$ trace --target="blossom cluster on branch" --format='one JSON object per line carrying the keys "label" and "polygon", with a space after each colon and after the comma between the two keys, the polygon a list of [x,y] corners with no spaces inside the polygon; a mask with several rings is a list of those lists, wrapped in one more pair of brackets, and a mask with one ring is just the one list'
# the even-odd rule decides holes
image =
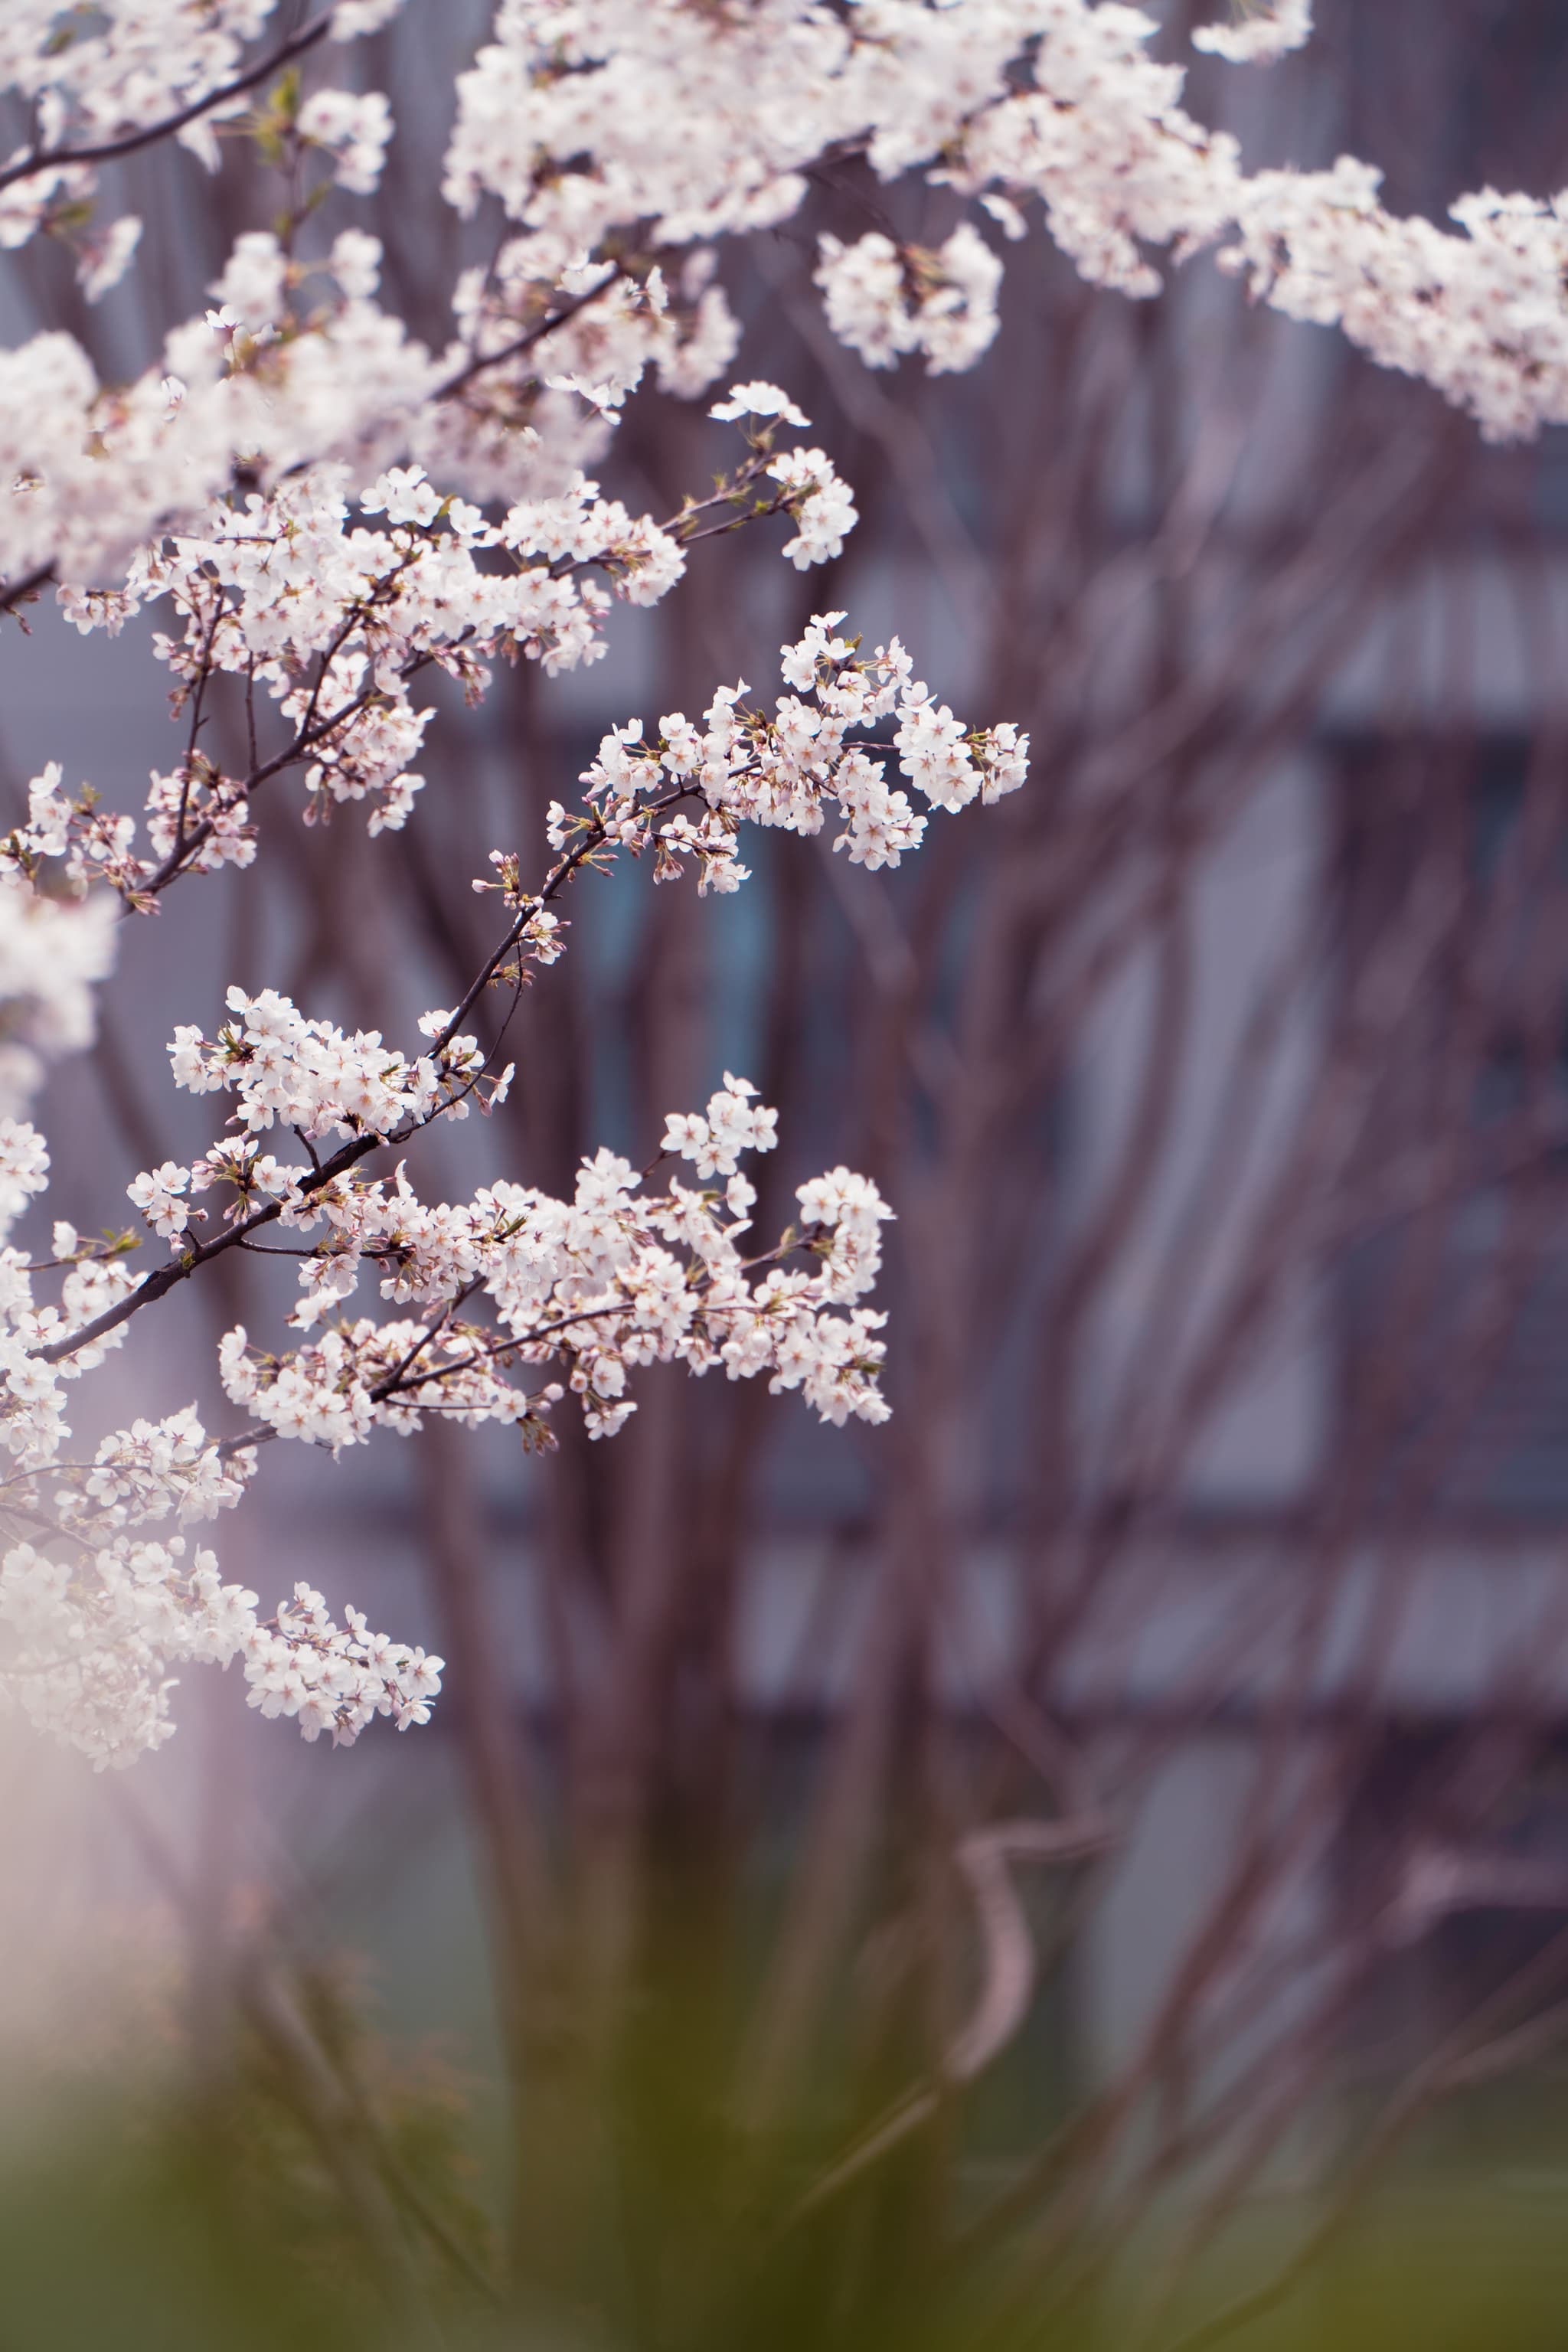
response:
{"label": "blossom cluster on branch", "polygon": [[[1213,247],[1260,298],[1294,316],[1338,325],[1376,362],[1428,380],[1501,438],[1568,416],[1568,341],[1562,292],[1568,228],[1557,201],[1481,190],[1455,204],[1453,229],[1386,211],[1373,163],[1343,158],[1328,171],[1245,170],[1236,141],[1184,110],[1182,66],[1150,56],[1154,20],[1117,0],[859,0],[840,9],[792,0],[742,10],[647,0],[500,0],[490,37],[459,81],[443,187],[459,212],[499,203],[515,231],[453,289],[451,342],[433,353],[375,300],[380,248],[351,226],[321,260],[301,261],[271,231],[247,231],[215,289],[236,328],[221,356],[204,347],[202,321],[170,325],[162,363],[128,387],[101,386],[74,338],[50,331],[0,358],[0,469],[13,486],[0,510],[0,579],[38,571],[108,587],[158,524],[194,515],[244,466],[270,484],[301,463],[415,460],[465,497],[512,496],[591,462],[647,371],[682,397],[701,394],[732,358],[739,332],[713,269],[722,239],[779,226],[800,207],[812,175],[858,156],[889,183],[913,173],[953,191],[1015,238],[1037,205],[1047,232],[1089,278],[1141,297],[1160,288],[1155,257]],[[96,28],[50,0],[15,0],[0,34],[0,86],[26,102],[32,134],[0,167],[0,246],[47,231],[78,242],[92,292],[132,264],[136,225],[91,215],[93,176],[107,150],[170,134],[216,163],[219,131],[318,162],[349,197],[372,186],[393,124],[384,97],[312,81],[340,47],[394,14],[386,0],[339,5],[279,41],[267,0],[112,0]],[[994,334],[1003,262],[971,219],[930,250],[873,229],[850,245],[825,235],[818,270],[832,331],[878,365],[916,352],[936,371],[973,365]],[[1198,28],[1199,46],[1237,61],[1267,63],[1302,45],[1311,27],[1307,0],[1252,0],[1235,19]]]}
{"label": "blossom cluster on branch", "polygon": [[[346,465],[318,465],[261,494],[215,505],[197,531],[167,534],[141,551],[115,591],[60,588],[58,601],[79,632],[117,634],[146,603],[168,600],[182,633],[155,635],[154,650],[174,676],[174,714],[192,713],[190,747],[176,769],[152,775],[143,856],[132,816],[106,810],[94,793],[68,797],[57,762],[33,783],[27,822],[0,842],[0,866],[26,880],[47,856],[67,855],[66,881],[76,893],[107,882],[133,905],[144,904],[181,871],[249,865],[256,853],[249,795],[285,767],[302,766],[312,815],[331,803],[368,802],[371,833],[403,826],[424,777],[411,767],[433,712],[413,702],[411,686],[432,665],[458,680],[470,702],[482,698],[493,658],[537,660],[550,676],[602,657],[605,619],[615,598],[643,607],[660,602],[686,572],[685,539],[710,509],[728,506],[742,521],[784,513],[796,524],[782,552],[801,570],[838,553],[857,518],[848,491],[820,448],[773,449],[778,422],[807,421],[782,395],[750,432],[751,456],[710,494],[661,525],[599,495],[597,484],[575,471],[557,496],[515,501],[493,522],[468,500],[437,492],[419,466],[388,468],[358,491],[353,507],[385,528],[353,519]],[[253,742],[258,695],[276,705],[289,727],[281,745],[243,779],[221,775],[196,740],[205,696],[220,677],[243,679]],[[723,414],[750,416],[756,386],[741,388]]]}
{"label": "blossom cluster on branch", "polygon": [[[889,789],[882,760],[896,751],[900,771],[933,805],[954,813],[977,797],[987,804],[1018,788],[1027,772],[1028,739],[1009,723],[969,731],[911,676],[911,659],[897,640],[862,659],[858,644],[833,634],[846,614],[815,615],[802,641],[782,649],[784,679],[797,691],[778,699],[773,718],[744,708],[745,683],[718,690],[700,730],[680,712],[665,715],[650,745],[637,719],[610,731],[584,778],[589,814],[573,818],[558,802],[549,808],[549,840],[558,851],[598,830],[637,851],[654,849],[656,879],[674,875],[684,857],[696,861],[701,891],[731,892],[749,877],[733,851],[741,820],[809,835],[821,830],[829,804],[847,821],[833,845],[871,869],[895,866],[923,839],[927,822],[903,791]],[[706,803],[696,822],[682,813],[657,823],[668,801],[688,792]],[[850,733],[892,717],[899,720],[889,744]]]}
{"label": "blossom cluster on branch", "polygon": [[[376,834],[415,815],[437,671],[479,700],[499,659],[557,675],[603,657],[613,603],[652,607],[677,589],[711,535],[774,521],[781,557],[799,571],[838,558],[857,520],[853,491],[785,389],[745,381],[710,409],[743,436],[742,459],[659,520],[602,494],[598,475],[638,389],[699,400],[731,373],[742,335],[723,287],[724,245],[790,221],[814,183],[922,181],[959,219],[938,244],[900,242],[889,216],[853,240],[824,232],[811,260],[829,332],[872,367],[972,368],[996,336],[1007,248],[1038,220],[1087,280],[1141,299],[1204,247],[1280,311],[1339,327],[1377,362],[1426,380],[1500,437],[1568,417],[1568,204],[1484,192],[1454,206],[1455,230],[1387,212],[1371,163],[1247,172],[1235,141],[1184,111],[1183,67],[1152,55],[1152,19],[1114,0],[501,0],[457,92],[444,199],[494,232],[489,262],[460,272],[435,349],[380,301],[381,243],[351,218],[306,223],[376,188],[396,126],[386,97],[343,81],[341,64],[404,0],[339,0],[303,18],[266,0],[11,0],[0,21],[0,96],[18,142],[0,160],[0,249],[47,236],[70,247],[89,299],[137,267],[140,222],[101,208],[104,169],[169,140],[210,171],[237,140],[282,179],[283,209],[238,236],[199,317],[163,320],[158,361],[127,384],[101,383],[79,341],[54,326],[0,355],[0,615],[47,589],[89,638],[153,607],[184,750],[152,774],[139,819],[119,785],[67,787],[63,745],[0,846],[0,1690],[100,1763],[122,1763],[167,1737],[172,1666],[239,1659],[259,1711],[348,1740],[375,1717],[424,1721],[441,1667],[301,1584],[273,1616],[167,1524],[204,1521],[240,1500],[266,1441],[284,1435],[335,1449],[442,1412],[549,1447],[553,1408],[573,1392],[595,1437],[625,1423],[637,1368],[659,1360],[795,1391],[827,1421],[881,1419],[879,1315],[868,1306],[888,1208],[868,1180],[840,1167],[797,1188],[798,1223],[753,1248],[744,1155],[774,1147],[774,1119],[740,1076],[668,1122],[647,1168],[601,1150],[565,1199],[499,1179],[458,1203],[424,1200],[408,1165],[429,1129],[501,1102],[510,1081],[489,1018],[563,953],[562,893],[624,853],[707,893],[742,887],[743,824],[817,833],[868,869],[897,866],[941,812],[994,803],[1025,782],[1028,740],[1007,721],[969,728],[920,680],[897,638],[868,654],[828,611],[783,650],[783,694],[760,707],[745,684],[605,735],[576,805],[551,804],[542,877],[514,845],[491,853],[499,936],[457,1006],[426,1014],[420,1045],[340,1028],[269,989],[232,991],[216,1033],[182,1022],[170,1046],[175,1084],[232,1104],[226,1126],[195,1160],[162,1159],[128,1187],[140,1229],[88,1241],[58,1220],[47,1258],[9,1239],[47,1181],[47,1144],[25,1118],[47,1055],[85,1045],[119,919],[153,912],[193,876],[256,860],[268,787],[297,773],[312,820],[360,801]],[[73,1460],[66,1395],[124,1340],[134,1318],[232,1250],[292,1256],[298,1286],[282,1331],[224,1339],[220,1379],[246,1425],[217,1438],[189,1410],[117,1431]],[[1254,0],[1195,40],[1232,62],[1269,64],[1307,40],[1310,0]],[[223,702],[249,746],[243,772],[225,772],[203,731]],[[371,1280],[395,1318],[350,1312]]]}
{"label": "blossom cluster on branch", "polygon": [[[250,1701],[267,1714],[297,1717],[306,1736],[349,1740],[378,1713],[405,1724],[426,1721],[443,1662],[372,1633],[356,1612],[340,1630],[307,1586],[264,1624],[253,1591],[222,1580],[216,1555],[173,1532],[153,1538],[133,1532],[154,1523],[204,1521],[238,1500],[256,1463],[253,1448],[214,1445],[192,1409],[109,1434],[88,1463],[67,1459],[62,1381],[96,1369],[125,1335],[123,1323],[80,1345],[76,1338],[135,1291],[121,1242],[85,1245],[68,1223],[55,1223],[48,1267],[33,1267],[15,1246],[0,1246],[0,1377],[5,1383],[0,1440],[15,1465],[0,1484],[0,1517],[16,1539],[0,1556],[1,1692],[40,1728],[68,1741],[100,1766],[130,1764],[173,1733],[171,1665],[241,1659]],[[48,1150],[30,1124],[0,1118],[0,1229],[7,1231],[47,1181]],[[58,1305],[35,1303],[34,1275],[61,1270]],[[68,1343],[52,1364],[42,1352]]]}
{"label": "blossom cluster on branch", "polygon": [[[555,862],[537,887],[524,887],[520,856],[498,851],[475,888],[500,897],[506,929],[459,1007],[425,1014],[419,1051],[307,1015],[278,992],[232,989],[216,1034],[180,1024],[169,1049],[176,1086],[235,1101],[226,1131],[193,1161],[163,1160],[127,1187],[141,1222],[172,1254],[138,1278],[128,1233],[89,1245],[61,1223],[44,1266],[0,1248],[7,1329],[0,1333],[0,1440],[16,1462],[0,1505],[26,1533],[0,1567],[0,1617],[14,1639],[0,1681],[36,1720],[103,1763],[122,1763],[167,1737],[172,1664],[242,1658],[253,1704],[344,1742],[378,1714],[418,1723],[438,1683],[439,1663],[331,1622],[313,1594],[259,1622],[255,1594],[221,1581],[215,1555],[142,1531],[169,1518],[199,1520],[238,1501],[266,1438],[287,1435],[336,1451],[384,1429],[410,1433],[431,1412],[514,1427],[528,1448],[552,1446],[551,1411],[571,1391],[593,1438],[614,1434],[635,1409],[630,1375],[658,1360],[796,1391],[826,1421],[883,1420],[881,1315],[869,1306],[888,1209],[870,1181],[841,1166],[797,1188],[800,1222],[760,1251],[747,1244],[756,1194],[739,1160],[776,1145],[776,1117],[731,1075],[700,1113],[672,1114],[647,1171],[604,1150],[582,1167],[571,1201],[499,1180],[458,1204],[421,1200],[405,1153],[430,1127],[502,1102],[513,1074],[464,1022],[490,989],[517,991],[563,953],[564,929],[551,903],[581,870],[650,852],[656,881],[696,870],[700,889],[739,887],[738,831],[744,821],[814,833],[837,806],[851,858],[876,867],[918,846],[928,820],[884,780],[889,759],[929,803],[952,812],[1011,793],[1025,780],[1028,740],[1007,724],[969,730],[916,679],[898,641],[864,656],[832,612],[780,651],[785,693],[770,716],[744,706],[745,685],[719,690],[702,729],[669,713],[650,745],[635,719],[604,739],[575,816],[553,803],[546,831]],[[319,665],[307,708],[331,715],[320,688],[353,635],[365,667],[384,660],[389,697],[410,667],[411,614],[384,622],[363,563],[330,563],[344,517],[334,508],[300,573],[285,519],[214,540],[185,578],[209,591],[180,649],[163,644],[192,696],[235,671],[300,698],[288,649],[308,642]],[[68,1460],[66,1386],[122,1343],[134,1316],[230,1248],[250,1248],[266,1227],[294,1238],[297,1345],[269,1349],[236,1326],[219,1349],[222,1384],[254,1432],[211,1441],[191,1411],[110,1434],[88,1464]],[[50,898],[102,876],[139,909],[177,877],[214,864],[220,779],[161,804],[163,865],[152,871],[88,795],[67,801],[54,768],[34,781],[27,821],[0,845],[14,891],[77,917],[109,902]],[[589,483],[492,527],[463,510],[448,535],[471,572],[471,545],[605,552]],[[374,551],[394,601],[453,514],[414,469],[376,478],[359,501],[405,535]],[[14,1221],[47,1183],[47,1147],[26,1122],[0,1122],[0,1208]],[[777,387],[751,383],[719,405],[750,423],[755,476],[769,478],[773,427],[799,415]],[[346,1311],[366,1274],[404,1314],[386,1323]],[[699,1183],[648,1183],[664,1158],[693,1164]],[[35,1299],[36,1276],[61,1272],[58,1305]],[[390,1177],[360,1167],[387,1147],[400,1155]],[[750,484],[719,496],[754,514]],[[86,625],[115,625],[100,604]]]}

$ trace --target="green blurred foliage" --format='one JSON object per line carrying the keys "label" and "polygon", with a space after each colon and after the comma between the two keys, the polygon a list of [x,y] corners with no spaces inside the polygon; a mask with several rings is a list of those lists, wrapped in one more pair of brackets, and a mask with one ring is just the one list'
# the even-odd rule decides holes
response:
{"label": "green blurred foliage", "polygon": [[[1327,2252],[1274,2302],[1247,2307],[1259,2284],[1279,2274],[1318,2208],[1277,2199],[1241,2219],[1198,2283],[1151,2331],[1142,2291],[1159,2272],[1161,2240],[1106,2246],[1086,2226],[1046,2247],[1035,2206],[1021,2201],[997,2229],[998,2184],[1021,2178],[1017,2113],[1039,2095],[1049,2049],[1038,2037],[1011,2053],[976,2116],[936,2110],[824,2195],[829,2158],[845,2153],[846,2074],[799,2084],[775,2130],[750,2132],[734,2112],[731,2023],[689,1937],[644,1970],[594,2055],[580,2015],[541,2037],[538,2083],[523,2095],[514,2179],[488,2178],[470,2150],[470,2089],[431,2051],[401,2052],[372,2031],[363,1988],[352,1968],[294,1969],[268,1992],[242,1984],[223,2063],[195,2093],[181,2059],[179,1999],[163,1992],[126,2065],[64,2095],[57,2111],[14,2130],[0,2182],[0,2352],[268,2352],[449,2347],[452,2352],[1130,2352],[1218,2342],[1253,2352],[1555,2352],[1568,2341],[1567,2175],[1532,2147],[1532,2168],[1467,2178],[1407,2163],[1352,2210]],[[886,2031],[864,2084],[859,2131],[898,2110],[889,2086],[908,2080],[897,1989],[876,1988]]]}

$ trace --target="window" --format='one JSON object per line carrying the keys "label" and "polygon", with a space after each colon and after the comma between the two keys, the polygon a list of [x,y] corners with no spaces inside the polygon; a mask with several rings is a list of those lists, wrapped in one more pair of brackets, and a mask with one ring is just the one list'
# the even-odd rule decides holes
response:
{"label": "window", "polygon": [[1350,739],[1334,748],[1342,791],[1342,1022],[1364,1057],[1358,1082],[1367,1087],[1337,1269],[1342,1311],[1342,1397],[1347,1439],[1383,1433],[1387,1501],[1444,1513],[1568,1517],[1568,765],[1548,746],[1505,733],[1474,740]]}

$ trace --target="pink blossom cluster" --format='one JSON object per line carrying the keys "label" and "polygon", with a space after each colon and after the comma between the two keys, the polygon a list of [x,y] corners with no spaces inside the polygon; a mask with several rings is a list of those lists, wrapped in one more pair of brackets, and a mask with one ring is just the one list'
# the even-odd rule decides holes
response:
{"label": "pink blossom cluster", "polygon": [[[843,612],[814,616],[801,640],[782,649],[782,675],[797,690],[778,699],[772,718],[745,707],[746,683],[719,689],[700,728],[679,712],[667,713],[651,742],[636,719],[606,734],[584,778],[590,815],[573,817],[557,803],[548,812],[551,846],[563,850],[589,826],[602,827],[615,839],[656,849],[656,877],[678,872],[684,858],[698,865],[700,890],[731,891],[748,877],[734,853],[741,821],[811,835],[821,829],[830,806],[846,821],[833,845],[868,868],[895,866],[922,841],[928,821],[905,793],[888,784],[886,761],[896,753],[900,772],[932,805],[954,813],[977,797],[986,805],[1019,788],[1027,773],[1028,737],[1008,723],[970,731],[912,676],[911,658],[896,639],[865,657],[854,642],[836,635]],[[663,807],[687,794],[706,805],[696,820],[680,812],[658,823]],[[889,742],[864,732],[889,718],[898,721]]]}
{"label": "pink blossom cluster", "polygon": [[250,1705],[268,1717],[293,1717],[308,1740],[328,1731],[334,1744],[350,1744],[375,1716],[390,1717],[400,1729],[426,1722],[445,1662],[372,1632],[362,1613],[350,1609],[345,1627],[335,1625],[321,1595],[302,1581],[267,1625],[257,1619],[257,1593],[222,1580],[216,1556],[176,1535],[161,1541],[120,1538],[66,1562],[24,1541],[0,1559],[0,1623],[8,1640],[7,1688],[34,1726],[68,1742],[100,1768],[127,1766],[173,1736],[170,1666],[184,1663],[226,1664],[239,1659]]}
{"label": "pink blossom cluster", "polygon": [[[393,1182],[344,1176],[303,1193],[283,1212],[290,1229],[325,1232],[300,1265],[302,1297],[290,1320],[308,1330],[342,1305],[368,1265],[379,1273],[382,1297],[426,1307],[420,1320],[336,1322],[320,1339],[279,1355],[254,1348],[242,1326],[226,1334],[220,1357],[226,1392],[276,1433],[334,1449],[364,1441],[378,1425],[411,1433],[432,1409],[471,1425],[491,1420],[519,1426],[532,1444],[549,1445],[548,1412],[567,1389],[580,1397],[590,1437],[613,1435],[635,1409],[627,1377],[638,1365],[678,1360],[698,1375],[721,1365],[731,1379],[767,1373],[773,1391],[797,1388],[824,1419],[886,1418],[876,1381],[882,1317],[857,1304],[873,1286],[880,1261],[879,1225],[890,1213],[868,1181],[840,1170],[798,1190],[805,1227],[758,1258],[742,1255],[756,1192],[737,1168],[741,1153],[774,1148],[776,1114],[755,1105],[750,1083],[730,1076],[701,1115],[672,1115],[664,1150],[696,1161],[700,1176],[725,1175],[723,1189],[648,1191],[629,1162],[604,1150],[581,1168],[572,1202],[499,1181],[464,1204],[423,1204],[401,1169]],[[529,1387],[507,1375],[547,1365],[560,1376]]]}
{"label": "pink blossom cluster", "polygon": [[[1119,0],[870,0],[840,13],[798,0],[739,12],[613,0],[500,0],[490,37],[461,77],[443,185],[460,212],[498,199],[516,231],[455,287],[448,348],[431,352],[374,300],[380,253],[364,231],[344,228],[325,261],[297,261],[270,231],[247,230],[217,282],[219,336],[199,320],[171,326],[161,362],[132,385],[105,388],[69,334],[47,332],[0,359],[0,578],[52,563],[63,578],[112,593],[140,545],[226,491],[241,459],[268,489],[302,467],[342,459],[363,484],[380,466],[413,459],[467,499],[549,491],[594,460],[647,372],[682,398],[700,394],[731,360],[739,332],[713,272],[721,241],[793,215],[823,160],[862,154],[884,181],[914,173],[955,191],[1014,238],[1037,204],[1047,232],[1092,281],[1148,296],[1162,283],[1152,256],[1213,247],[1276,308],[1341,328],[1377,362],[1427,379],[1500,437],[1568,416],[1563,218],[1556,201],[1482,190],[1453,206],[1453,228],[1386,212],[1373,163],[1345,159],[1328,173],[1244,168],[1237,141],[1184,110],[1182,67],[1149,56],[1154,20]],[[268,0],[115,0],[90,31],[47,0],[14,0],[0,33],[0,82],[35,108],[36,141],[0,167],[0,246],[76,219],[95,167],[69,159],[183,113],[177,136],[212,164],[216,127],[245,120],[255,92],[228,90],[233,68],[277,31]],[[994,334],[1001,259],[967,219],[935,249],[900,244],[881,228],[848,244],[825,237],[818,272],[833,331],[878,366],[918,352],[935,371],[973,365]],[[391,125],[384,99],[319,79],[331,47],[312,45],[286,135],[331,164],[346,194],[373,185]],[[1301,47],[1310,29],[1309,0],[1257,0],[1230,20],[1198,27],[1200,47],[1263,64]],[[81,253],[84,279],[98,292],[132,261],[137,223],[95,224]],[[392,13],[383,0],[361,0],[319,23],[346,39]]]}

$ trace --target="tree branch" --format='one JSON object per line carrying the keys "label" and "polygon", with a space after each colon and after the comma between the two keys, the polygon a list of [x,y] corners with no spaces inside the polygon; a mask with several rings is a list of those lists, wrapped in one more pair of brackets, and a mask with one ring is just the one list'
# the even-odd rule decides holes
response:
{"label": "tree branch", "polygon": [[154,123],[93,146],[36,151],[0,171],[0,190],[44,171],[113,161],[160,142],[226,100],[243,94],[320,42],[330,30],[334,12],[330,7],[272,51],[227,82]]}

